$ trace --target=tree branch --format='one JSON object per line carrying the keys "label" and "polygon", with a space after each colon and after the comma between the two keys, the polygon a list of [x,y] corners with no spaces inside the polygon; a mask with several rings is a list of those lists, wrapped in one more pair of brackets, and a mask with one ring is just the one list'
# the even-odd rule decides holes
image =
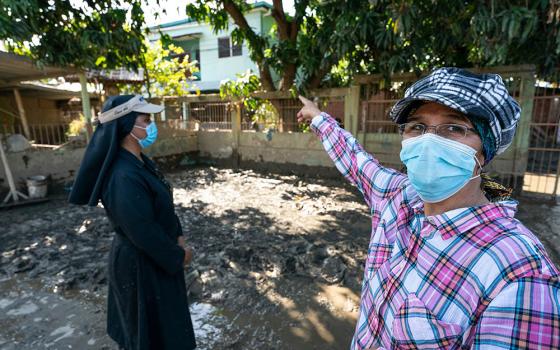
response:
{"label": "tree branch", "polygon": [[315,89],[319,88],[322,81],[322,80],[325,76],[330,70],[331,67],[322,67],[324,68],[320,68],[314,72],[312,76],[310,76],[305,85],[310,89]]}
{"label": "tree branch", "polygon": [[309,0],[303,0],[298,3],[296,7],[295,17],[294,18],[291,22],[290,36],[290,40],[294,42],[297,40],[297,36],[300,28],[303,22],[303,19],[305,15],[305,12],[309,4]]}
{"label": "tree branch", "polygon": [[271,11],[271,15],[275,20],[277,24],[279,38],[281,41],[290,39],[289,24],[287,20],[286,16],[283,10],[282,0],[273,0],[273,7]]}
{"label": "tree branch", "polygon": [[265,42],[263,38],[256,34],[249,25],[241,9],[231,0],[225,0],[223,3],[224,9],[234,21],[236,25],[240,28],[252,49],[253,55],[258,66],[262,85],[266,91],[276,91],[270,71],[270,68],[266,62],[264,55]]}

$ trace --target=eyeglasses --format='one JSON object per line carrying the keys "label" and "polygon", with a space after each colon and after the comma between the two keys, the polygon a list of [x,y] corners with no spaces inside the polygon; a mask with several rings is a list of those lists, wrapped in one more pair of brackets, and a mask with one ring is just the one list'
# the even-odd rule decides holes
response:
{"label": "eyeglasses", "polygon": [[420,136],[427,132],[430,129],[434,129],[435,134],[448,139],[455,140],[459,140],[465,138],[468,132],[477,133],[475,129],[459,124],[441,124],[433,126],[428,126],[422,123],[411,122],[403,124],[398,125],[400,134],[405,138],[410,138]]}

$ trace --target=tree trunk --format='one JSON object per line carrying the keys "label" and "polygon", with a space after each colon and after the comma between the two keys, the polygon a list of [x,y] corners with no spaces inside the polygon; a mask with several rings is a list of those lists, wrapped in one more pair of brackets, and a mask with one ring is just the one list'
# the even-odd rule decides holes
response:
{"label": "tree trunk", "polygon": [[273,81],[271,74],[270,69],[267,63],[260,61],[262,62],[257,62],[257,63],[259,70],[261,82],[262,86],[265,91],[276,91],[276,88]]}
{"label": "tree trunk", "polygon": [[279,86],[279,90],[284,91],[286,91],[290,89],[294,84],[295,79],[297,70],[297,68],[296,64],[289,64],[284,67],[283,76]]}
{"label": "tree trunk", "polygon": [[[262,39],[253,30],[249,25],[240,8],[231,0],[224,0],[223,5],[225,10],[233,20],[236,25],[243,31],[251,49],[255,51],[263,50],[264,46],[261,41]],[[258,54],[251,58],[257,63],[263,88],[267,91],[275,91],[276,89],[273,82],[269,66],[266,62],[264,55],[264,52],[258,52]]]}
{"label": "tree trunk", "polygon": [[322,80],[325,76],[330,70],[330,66],[329,68],[321,68],[316,71],[307,81],[305,85],[306,86],[310,89],[315,89],[319,88],[320,84],[321,84]]}

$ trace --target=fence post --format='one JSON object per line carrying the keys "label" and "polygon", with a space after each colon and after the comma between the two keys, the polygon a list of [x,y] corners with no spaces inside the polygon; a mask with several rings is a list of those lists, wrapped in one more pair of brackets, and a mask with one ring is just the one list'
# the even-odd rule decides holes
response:
{"label": "fence post", "polygon": [[358,119],[360,106],[359,105],[359,99],[360,85],[353,85],[348,88],[347,93],[344,98],[344,128],[355,136],[357,135],[358,129]]}
{"label": "fence post", "polygon": [[233,164],[234,168],[238,168],[240,161],[239,148],[241,128],[241,103],[236,101],[231,103],[235,106],[233,113],[231,113],[232,119],[232,128],[231,126],[232,134],[232,156]]}
{"label": "fence post", "polygon": [[518,188],[518,193],[521,193],[523,185],[523,177],[527,167],[530,141],[531,127],[535,93],[536,78],[534,72],[529,72],[521,76],[519,102],[521,109],[521,114],[516,131],[516,134],[513,142],[514,148],[515,146],[514,153],[513,171],[514,175],[513,184],[515,188]]}
{"label": "fence post", "polygon": [[182,120],[186,122],[187,122],[188,118],[187,102],[183,101],[182,104]]}
{"label": "fence post", "polygon": [[90,100],[90,96],[87,89],[87,79],[85,73],[81,72],[78,75],[81,87],[81,97],[82,109],[83,115],[86,121],[86,134],[87,142],[89,143],[91,137],[93,132],[91,121],[92,121]]}
{"label": "fence post", "polygon": [[164,98],[162,96],[160,104],[163,108],[162,112],[160,113],[160,117],[162,121],[166,121],[166,111],[165,107],[166,107]]}
{"label": "fence post", "polygon": [[31,136],[28,124],[25,110],[19,90],[20,89],[14,88],[13,90],[18,110],[20,119],[23,126],[24,134],[27,139],[31,141]]}

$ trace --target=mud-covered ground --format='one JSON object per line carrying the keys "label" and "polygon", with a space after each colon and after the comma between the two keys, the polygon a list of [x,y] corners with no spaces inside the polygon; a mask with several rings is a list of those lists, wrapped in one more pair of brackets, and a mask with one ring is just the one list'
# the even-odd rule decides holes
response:
{"label": "mud-covered ground", "polygon": [[[186,273],[191,303],[190,307],[200,349],[339,349],[348,347],[357,315],[362,268],[370,232],[370,222],[367,209],[356,190],[341,181],[255,173],[251,171],[204,167],[171,172],[167,176],[173,184],[176,209],[189,243],[195,250],[194,261]],[[91,208],[67,205],[63,191],[52,195],[50,202],[0,211],[0,349],[115,349],[114,344],[105,334],[106,261],[113,233],[101,207]],[[526,200],[521,203],[518,217],[540,237],[556,264],[560,264],[560,207]]]}

